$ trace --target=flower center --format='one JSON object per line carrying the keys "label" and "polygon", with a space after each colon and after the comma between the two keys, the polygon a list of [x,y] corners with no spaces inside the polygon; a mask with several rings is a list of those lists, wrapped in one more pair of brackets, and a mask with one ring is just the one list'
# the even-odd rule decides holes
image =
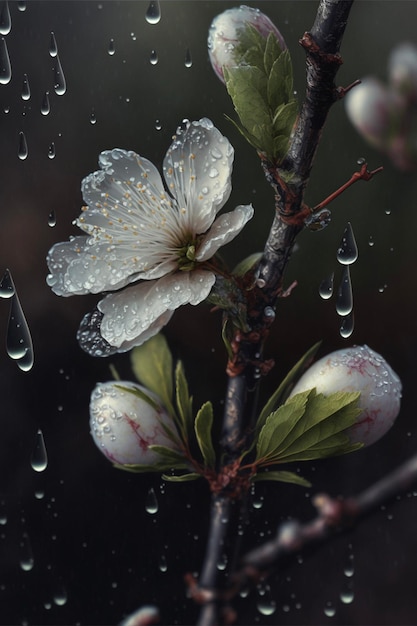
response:
{"label": "flower center", "polygon": [[196,248],[197,240],[191,240],[183,246],[178,249],[178,266],[179,270],[184,271],[192,271],[196,266],[197,262],[195,258],[196,254]]}

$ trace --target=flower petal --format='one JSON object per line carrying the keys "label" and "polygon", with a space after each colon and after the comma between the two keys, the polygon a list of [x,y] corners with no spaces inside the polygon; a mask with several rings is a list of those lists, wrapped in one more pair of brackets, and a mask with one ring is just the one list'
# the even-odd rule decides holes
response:
{"label": "flower petal", "polygon": [[186,128],[179,127],[173,142],[166,155],[163,165],[164,176],[169,189],[176,200],[183,220],[184,226],[193,235],[204,233],[211,225],[217,213],[225,204],[231,193],[231,176],[234,151],[230,143],[206,117],[198,121],[184,123]]}
{"label": "flower petal", "polygon": [[254,211],[252,205],[240,205],[233,211],[222,215],[217,218],[201,242],[196,255],[196,259],[200,262],[210,259],[217,251],[220,247],[228,243],[238,235],[248,221],[252,218]]}
{"label": "flower petal", "polygon": [[[127,351],[136,345],[140,345],[149,338],[158,332],[169,320],[173,311],[183,305],[188,304],[196,305],[202,301],[208,296],[216,278],[213,273],[202,270],[196,270],[192,272],[179,272],[163,277],[156,281],[145,282],[129,287],[118,293],[109,295],[99,302],[98,309],[103,315],[100,324],[100,333],[102,338],[119,352]],[[84,344],[89,343],[85,337]]]}

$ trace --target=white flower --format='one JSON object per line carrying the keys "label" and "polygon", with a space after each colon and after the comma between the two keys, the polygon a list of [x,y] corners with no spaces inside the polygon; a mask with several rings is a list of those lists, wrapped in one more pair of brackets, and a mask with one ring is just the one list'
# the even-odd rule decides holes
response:
{"label": "white flower", "polygon": [[240,205],[232,212],[215,217],[230,196],[232,166],[234,151],[228,140],[215,128],[210,120],[205,118],[179,127],[162,165],[167,190],[156,167],[149,161],[133,152],[116,149],[101,153],[99,158],[100,170],[89,175],[82,182],[83,197],[87,205],[75,223],[87,234],[53,246],[46,258],[50,272],[46,281],[56,294],[64,296],[117,290],[130,284],[136,283],[117,293],[108,295],[98,303],[97,310],[83,318],[78,335],[81,346],[93,356],[106,356],[113,353],[126,351],[155,335],[168,321],[176,308],[187,303],[195,305],[207,298],[215,281],[215,274],[207,263],[220,247],[231,241],[253,215],[252,205]]}
{"label": "white flower", "polygon": [[282,50],[286,50],[286,45],[283,37],[278,29],[269,18],[258,9],[242,5],[239,7],[234,7],[226,10],[214,18],[209,29],[208,44],[208,49],[210,61],[215,72],[221,81],[224,82],[223,71],[223,66],[228,68],[238,66],[240,61],[238,49],[242,32],[249,23],[266,39],[271,32],[275,35]]}
{"label": "white flower", "polygon": [[402,387],[400,379],[383,357],[365,345],[335,351],[319,360],[310,367],[300,379],[291,392],[291,396],[316,387],[317,393],[328,395],[340,391],[350,392],[357,391],[361,393],[358,405],[362,410],[357,422],[346,431],[350,438],[352,443],[360,442],[367,446],[377,441],[390,429],[399,413]]}
{"label": "white flower", "polygon": [[[118,381],[97,384],[91,395],[90,404],[90,426],[93,439],[100,451],[111,461],[120,465],[133,464],[153,465],[161,461],[161,457],[155,452],[149,449],[149,445],[162,445],[170,448],[179,451],[171,440],[165,435],[164,425],[170,428],[175,434],[175,426],[172,419],[166,412],[160,399],[146,388],[131,382]],[[137,396],[135,391],[146,395],[153,404]]]}

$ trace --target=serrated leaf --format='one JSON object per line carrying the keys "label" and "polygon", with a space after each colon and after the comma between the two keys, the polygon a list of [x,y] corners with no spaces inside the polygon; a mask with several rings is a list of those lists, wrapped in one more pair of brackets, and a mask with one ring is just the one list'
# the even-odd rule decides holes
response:
{"label": "serrated leaf", "polygon": [[293,472],[287,471],[270,471],[266,472],[260,472],[256,474],[252,480],[255,482],[260,481],[276,481],[296,484],[302,486],[307,487],[311,487],[312,485],[310,482],[301,476]]}
{"label": "serrated leaf", "polygon": [[276,36],[270,31],[266,40],[266,44],[264,54],[263,56],[264,70],[267,76],[269,76],[274,63],[278,58],[281,54],[282,50],[280,46],[279,42]]}
{"label": "serrated leaf", "polygon": [[186,482],[195,480],[199,478],[201,478],[201,474],[195,473],[186,473],[188,474],[176,475],[171,475],[163,474],[162,477],[165,481],[174,482]]}
{"label": "serrated leaf", "polygon": [[264,425],[267,418],[276,408],[286,400],[296,382],[307,368],[311,365],[321,344],[321,341],[313,345],[297,362],[284,378],[276,390],[265,404],[260,414],[256,424],[256,433],[259,433],[261,429]]}
{"label": "serrated leaf", "polygon": [[199,410],[195,419],[194,427],[197,440],[204,462],[207,467],[214,467],[215,463],[215,453],[212,441],[212,433],[211,435],[213,420],[213,410],[211,402],[206,402]]}
{"label": "serrated leaf", "polygon": [[267,101],[274,112],[278,106],[283,103],[287,103],[293,99],[293,74],[291,58],[288,50],[284,50],[274,62],[268,75],[267,92]]}
{"label": "serrated leaf", "polygon": [[168,411],[172,414],[174,413],[173,404],[173,365],[172,356],[165,338],[162,334],[157,334],[142,345],[133,349],[131,353],[131,361],[134,374],[141,383],[160,397]]}
{"label": "serrated leaf", "polygon": [[259,461],[275,457],[276,452],[279,447],[303,416],[305,411],[311,390],[298,394],[289,400],[268,416],[259,434],[256,447],[257,453],[256,459]]}
{"label": "serrated leaf", "polygon": [[182,362],[178,361],[175,372],[176,390],[176,402],[178,410],[179,421],[178,425],[184,441],[188,440],[189,433],[192,428],[192,396],[190,398],[187,380],[185,374]]}

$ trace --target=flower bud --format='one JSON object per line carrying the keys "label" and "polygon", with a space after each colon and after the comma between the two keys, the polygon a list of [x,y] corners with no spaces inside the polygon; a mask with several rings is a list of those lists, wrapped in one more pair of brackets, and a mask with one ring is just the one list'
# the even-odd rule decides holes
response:
{"label": "flower bud", "polygon": [[410,43],[402,43],[391,51],[388,63],[388,72],[390,84],[400,93],[413,100],[417,99],[417,47]]}
{"label": "flower bud", "polygon": [[393,134],[393,130],[398,126],[405,107],[405,101],[398,93],[388,90],[378,79],[371,77],[367,77],[347,94],[345,100],[346,112],[351,122],[359,133],[370,143],[380,149],[385,149]]}
{"label": "flower bud", "polygon": [[244,30],[247,24],[251,25],[266,39],[270,32],[274,33],[282,50],[286,50],[286,45],[284,39],[278,29],[269,18],[258,9],[257,10],[244,5],[228,9],[215,17],[210,26],[208,40],[208,48],[210,61],[215,72],[221,81],[224,82],[223,73],[223,67],[236,67],[240,62],[240,53],[239,49],[240,37]]}
{"label": "flower bud", "polygon": [[324,357],[312,365],[299,380],[292,391],[291,396],[315,387],[317,392],[326,396],[339,391],[350,392],[359,391],[361,394],[358,405],[362,410],[355,424],[346,430],[352,443],[362,442],[366,447],[377,441],[391,428],[399,412],[402,386],[399,378],[382,356],[372,350],[367,345],[338,350]]}
{"label": "flower bud", "polygon": [[[119,381],[97,384],[91,395],[90,404],[90,422],[91,434],[97,446],[106,457],[112,462],[120,465],[131,464],[139,464],[152,465],[158,463],[161,459],[157,453],[149,449],[149,445],[162,445],[175,449],[175,445],[166,435],[162,425],[164,424],[174,430],[174,425],[171,419],[162,406],[160,399],[146,388],[131,382]],[[149,402],[144,398],[139,397],[144,394],[148,398]]]}

